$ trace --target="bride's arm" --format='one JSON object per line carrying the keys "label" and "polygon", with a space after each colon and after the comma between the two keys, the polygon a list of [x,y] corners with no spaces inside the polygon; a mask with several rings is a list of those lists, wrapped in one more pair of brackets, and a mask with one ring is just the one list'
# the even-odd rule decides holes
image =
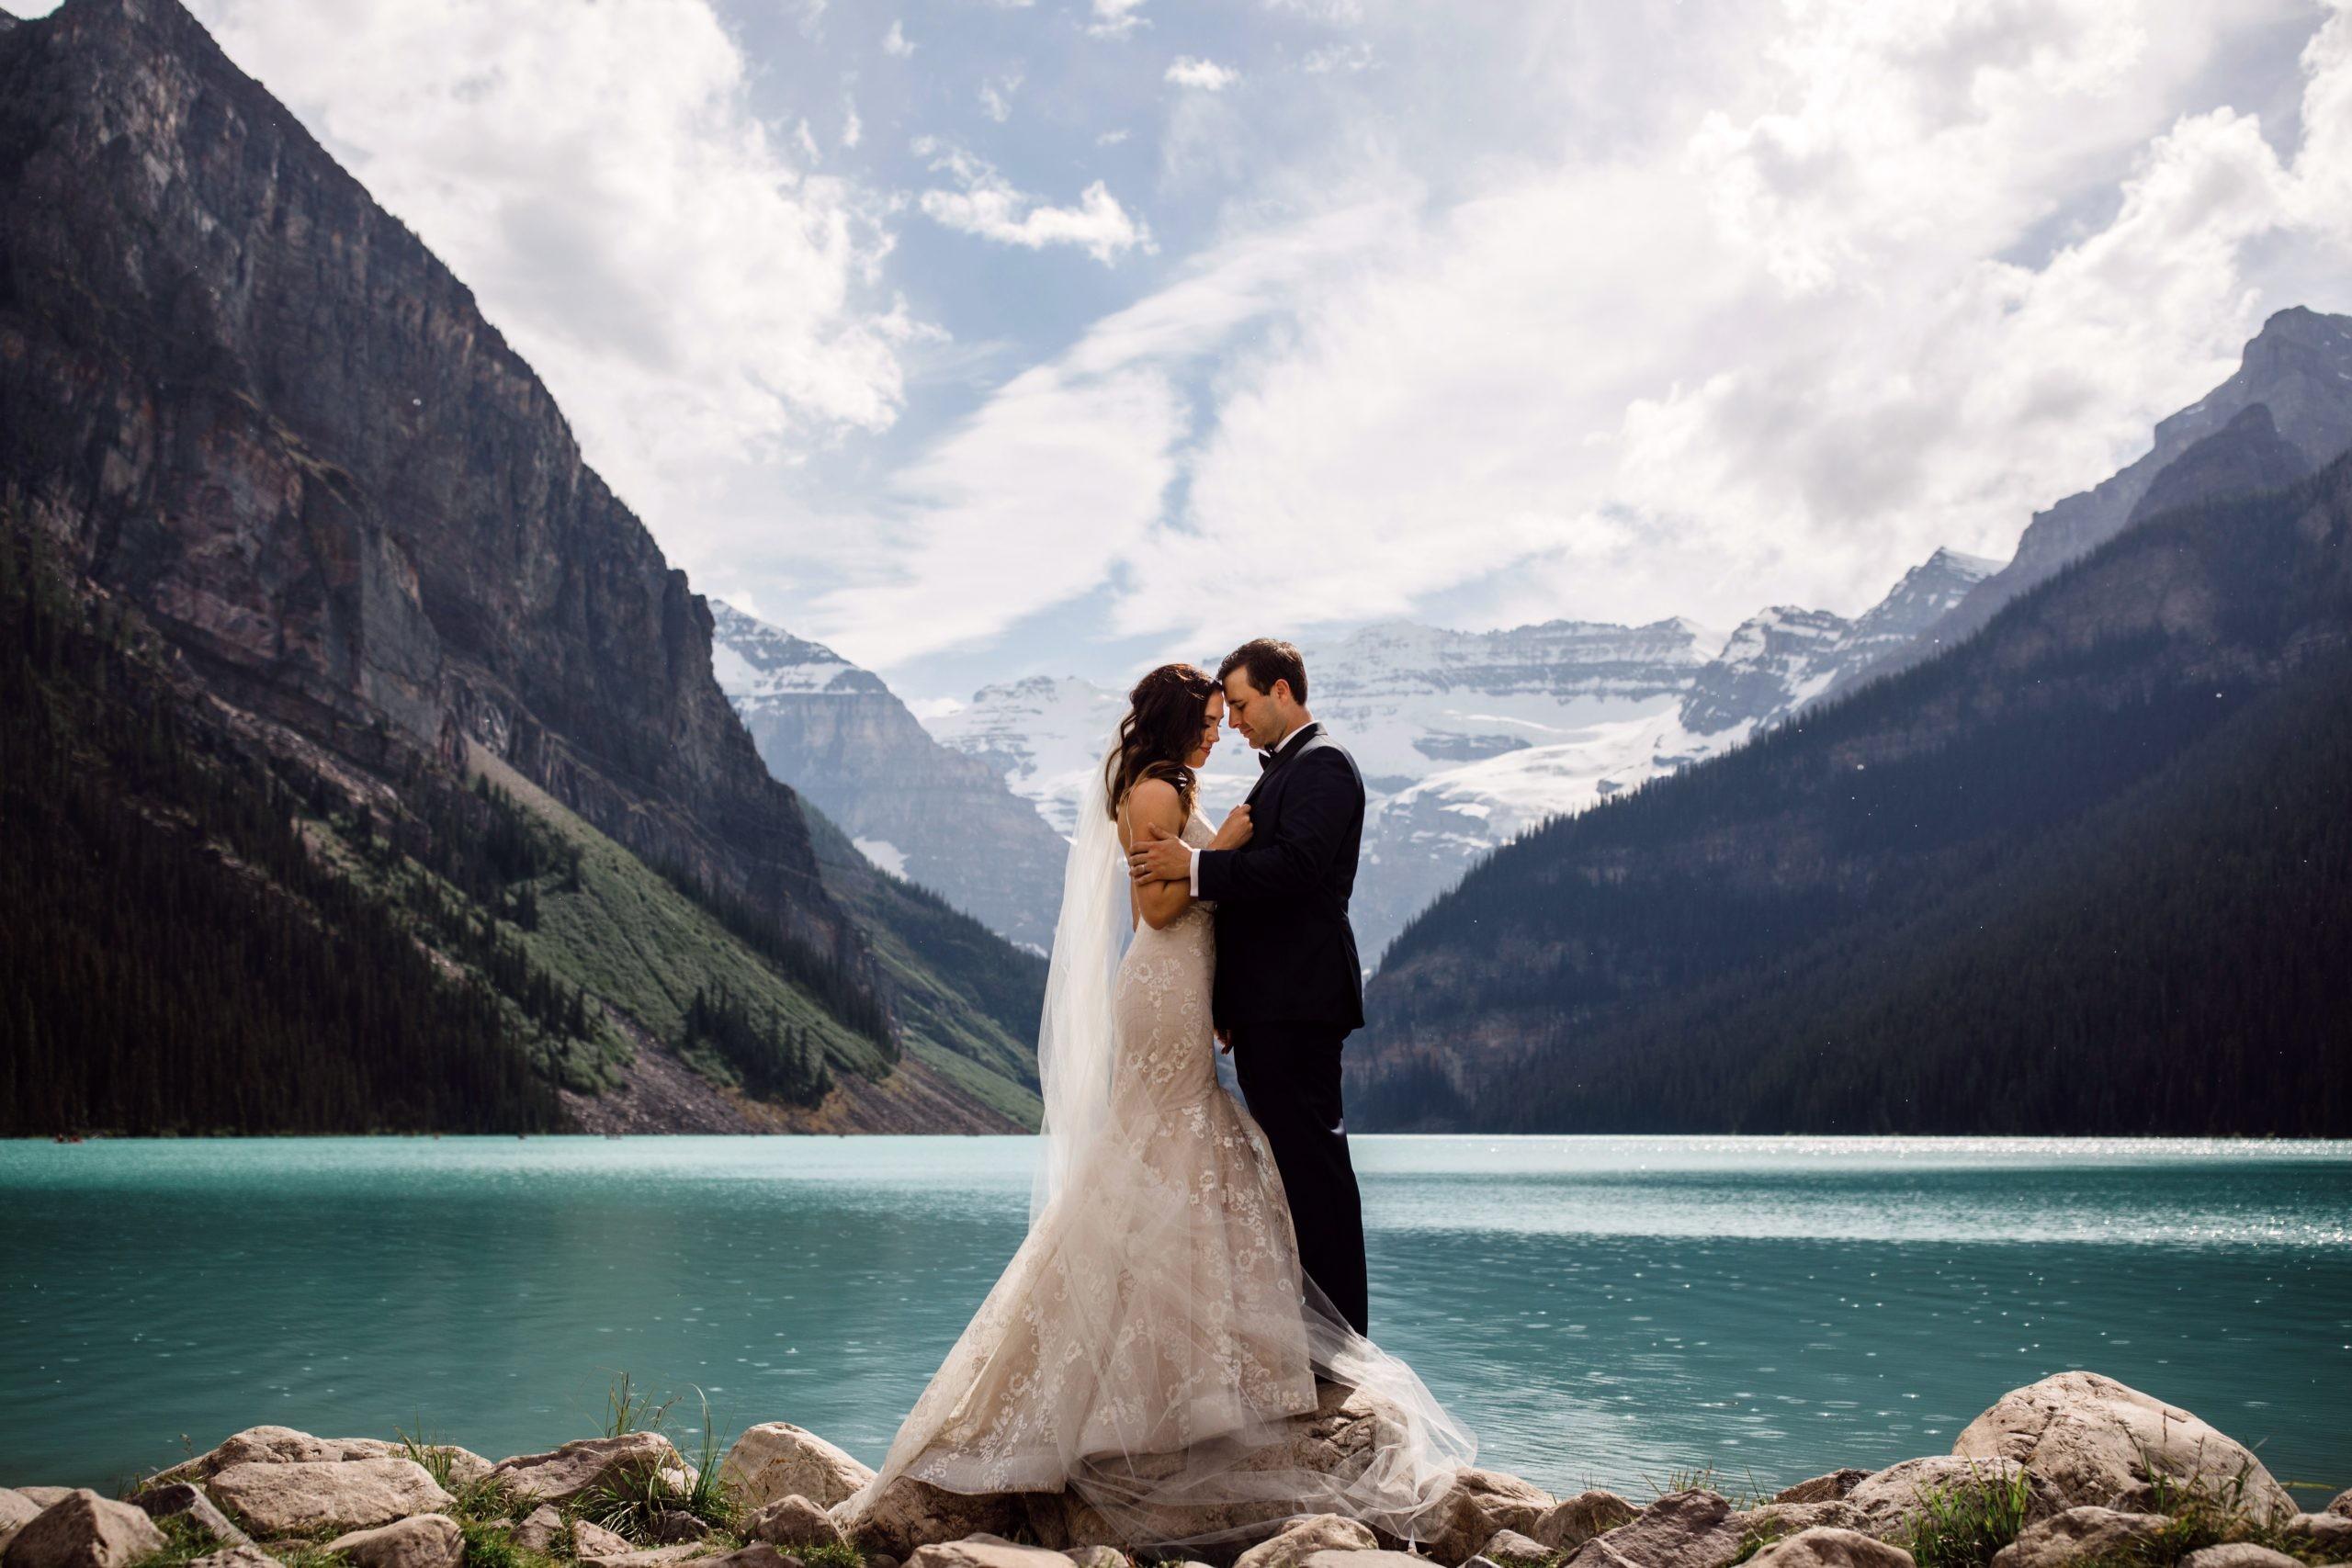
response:
{"label": "bride's arm", "polygon": [[[1182,805],[1174,786],[1163,779],[1147,779],[1135,785],[1126,798],[1127,830],[1130,843],[1145,841],[1151,836],[1149,829],[1159,828],[1170,838],[1179,837],[1184,821]],[[1163,929],[1176,919],[1192,901],[1188,886],[1185,881],[1167,882],[1136,882],[1134,886],[1142,919],[1155,929]]]}

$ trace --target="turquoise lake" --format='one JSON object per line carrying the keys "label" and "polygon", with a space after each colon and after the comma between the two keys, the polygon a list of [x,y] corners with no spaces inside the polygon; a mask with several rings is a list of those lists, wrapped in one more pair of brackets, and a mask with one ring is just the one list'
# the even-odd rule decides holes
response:
{"label": "turquoise lake", "polygon": [[[2193,1411],[2255,1449],[2310,1507],[2352,1482],[2352,1144],[1926,1138],[1369,1137],[1355,1140],[1370,1227],[1374,1337],[1406,1357],[1481,1440],[1480,1460],[1563,1493],[1590,1483],[1643,1497],[1706,1465],[1724,1485],[1783,1484],[1823,1471],[1948,1450],[1958,1430],[2005,1391],[2068,1367],[2099,1371]],[[666,1137],[0,1142],[1,1483],[110,1486],[264,1421],[334,1436],[422,1433],[497,1458],[598,1433],[614,1381],[680,1395],[668,1428],[690,1450],[700,1437],[699,1385],[722,1441],[756,1420],[791,1419],[872,1461],[1024,1231],[1032,1145],[1027,1139]]]}

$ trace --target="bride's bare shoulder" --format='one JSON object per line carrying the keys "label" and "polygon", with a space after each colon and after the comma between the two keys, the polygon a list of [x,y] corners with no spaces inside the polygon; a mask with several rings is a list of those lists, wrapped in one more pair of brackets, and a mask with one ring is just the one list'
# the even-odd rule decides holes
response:
{"label": "bride's bare shoulder", "polygon": [[1182,821],[1182,805],[1178,790],[1169,781],[1159,778],[1145,778],[1133,784],[1123,798],[1122,809],[1118,815],[1132,824],[1156,823],[1172,828]]}

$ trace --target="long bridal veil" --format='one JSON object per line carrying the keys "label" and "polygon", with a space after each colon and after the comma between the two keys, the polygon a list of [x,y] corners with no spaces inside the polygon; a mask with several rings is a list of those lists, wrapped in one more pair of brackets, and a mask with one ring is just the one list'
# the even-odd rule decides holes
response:
{"label": "long bridal veil", "polygon": [[[1409,1542],[1434,1533],[1434,1510],[1476,1445],[1406,1364],[1352,1330],[1299,1268],[1289,1213],[1263,1134],[1210,1080],[1206,1094],[1132,1040],[1121,1061],[1119,965],[1132,937],[1128,879],[1099,766],[1080,799],[1042,1013],[1037,1054],[1044,1117],[1027,1236],[896,1438],[881,1471],[846,1510],[872,1499],[903,1475],[957,1493],[1061,1492],[1100,1518],[1069,1528],[1083,1539],[1162,1548],[1231,1543],[1287,1517],[1341,1513]],[[1180,1043],[1168,1057],[1199,1074],[1208,1053],[1205,932],[1183,956],[1127,980],[1151,988],[1152,1036]],[[1156,932],[1155,953],[1185,948]]]}

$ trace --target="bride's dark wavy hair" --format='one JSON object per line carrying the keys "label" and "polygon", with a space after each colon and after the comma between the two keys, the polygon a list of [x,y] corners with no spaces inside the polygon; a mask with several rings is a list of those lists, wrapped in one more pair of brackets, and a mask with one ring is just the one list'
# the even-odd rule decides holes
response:
{"label": "bride's dark wavy hair", "polygon": [[1144,779],[1163,778],[1175,786],[1184,813],[1189,816],[1196,783],[1186,759],[1199,743],[1210,697],[1220,690],[1216,679],[1193,664],[1176,662],[1157,667],[1143,676],[1130,693],[1130,709],[1120,724],[1117,746],[1106,763],[1107,807],[1114,821],[1126,791]]}

